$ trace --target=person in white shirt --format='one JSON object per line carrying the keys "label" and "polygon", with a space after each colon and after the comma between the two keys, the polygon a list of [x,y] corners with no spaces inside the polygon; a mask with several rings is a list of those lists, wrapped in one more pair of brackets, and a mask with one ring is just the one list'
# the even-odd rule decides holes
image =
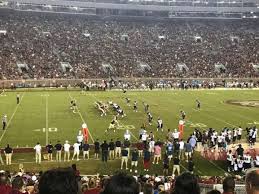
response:
{"label": "person in white shirt", "polygon": [[131,135],[129,131],[130,130],[126,130],[125,135],[124,133],[124,137],[125,141],[126,139],[130,141],[131,137]]}
{"label": "person in white shirt", "polygon": [[240,125],[239,128],[237,130],[237,136],[238,134],[237,138],[238,142],[240,142],[242,137],[242,132],[243,130]]}
{"label": "person in white shirt", "polygon": [[185,144],[183,140],[181,139],[179,143],[179,147],[180,153],[179,155],[180,159],[183,159],[185,155],[185,151],[184,146]]}
{"label": "person in white shirt", "polygon": [[232,152],[230,149],[229,152],[227,154],[227,159],[228,165],[227,163],[228,167],[228,172],[231,172],[233,169],[233,157]]}
{"label": "person in white shirt", "polygon": [[73,161],[75,156],[77,157],[77,161],[79,161],[80,147],[81,144],[77,142],[76,143],[75,142],[73,146],[74,148],[74,153],[72,159]]}
{"label": "person in white shirt", "polygon": [[257,155],[256,158],[255,162],[254,160],[255,163],[255,167],[259,167],[259,155]]}
{"label": "person in white shirt", "polygon": [[65,160],[70,161],[70,145],[66,139],[64,146],[64,161],[67,161]]}
{"label": "person in white shirt", "polygon": [[163,133],[163,122],[161,118],[159,117],[158,116],[157,125],[157,131],[160,129]]}
{"label": "person in white shirt", "polygon": [[149,150],[151,154],[152,156],[154,152],[155,142],[153,139],[149,142]]}
{"label": "person in white shirt", "polygon": [[179,139],[180,132],[176,131],[178,130],[176,128],[175,131],[174,130],[173,135],[174,141],[178,141]]}
{"label": "person in white shirt", "polygon": [[39,142],[35,145],[34,149],[35,151],[35,155],[36,163],[39,163],[40,165],[41,161],[41,148],[42,150],[40,143]]}
{"label": "person in white shirt", "polygon": [[141,139],[143,142],[147,142],[148,136],[148,135],[145,129],[142,134]]}
{"label": "person in white shirt", "polygon": [[79,132],[77,136],[77,141],[80,145],[81,147],[83,144],[84,137],[81,130],[79,130]]}
{"label": "person in white shirt", "polygon": [[239,156],[237,160],[238,171],[241,173],[242,171],[243,173],[243,162],[244,164],[243,157],[241,156]]}
{"label": "person in white shirt", "polygon": [[250,153],[246,153],[246,155],[245,153],[243,157],[244,159],[244,163],[243,167],[244,165],[244,170],[246,170],[250,168],[251,168],[251,159],[252,159],[250,155],[248,154]]}

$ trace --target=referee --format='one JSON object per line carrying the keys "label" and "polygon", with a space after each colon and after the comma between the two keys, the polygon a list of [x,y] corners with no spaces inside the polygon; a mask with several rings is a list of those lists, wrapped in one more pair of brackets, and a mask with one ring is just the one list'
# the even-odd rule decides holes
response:
{"label": "referee", "polygon": [[4,115],[2,118],[2,127],[3,125],[2,129],[5,130],[7,126],[7,115]]}

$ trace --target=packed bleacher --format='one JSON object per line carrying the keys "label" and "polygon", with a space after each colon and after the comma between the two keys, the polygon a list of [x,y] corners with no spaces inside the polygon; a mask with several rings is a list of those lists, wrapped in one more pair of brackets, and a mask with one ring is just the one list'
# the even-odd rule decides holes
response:
{"label": "packed bleacher", "polygon": [[[162,21],[158,22],[152,21],[110,21],[90,19],[82,16],[42,15],[27,13],[11,14],[7,12],[0,15],[0,28],[1,32],[0,36],[2,44],[0,50],[0,79],[19,79],[68,78],[106,78],[110,76],[121,77],[224,77],[238,78],[243,77],[254,77],[258,76],[256,65],[258,64],[258,20],[219,21],[215,20],[211,21],[181,20]],[[215,69],[216,64],[219,68]]]}
{"label": "packed bleacher", "polygon": [[[0,190],[1,194],[71,194],[121,194],[125,193],[130,194],[185,194],[189,193],[198,194],[206,194],[210,192],[215,193],[226,193],[249,194],[258,191],[258,170],[254,169],[248,172],[245,179],[241,180],[236,177],[226,176],[228,177],[223,177],[201,178],[190,173],[186,172],[182,174],[173,181],[170,177],[166,177],[154,175],[146,175],[134,176],[128,175],[122,172],[115,173],[115,175],[107,176],[100,175],[88,176],[82,175],[81,174],[74,164],[71,168],[66,168],[52,169],[45,172],[35,173],[26,172],[11,173],[8,171],[0,171]],[[245,187],[245,185],[251,184],[251,187]]]}

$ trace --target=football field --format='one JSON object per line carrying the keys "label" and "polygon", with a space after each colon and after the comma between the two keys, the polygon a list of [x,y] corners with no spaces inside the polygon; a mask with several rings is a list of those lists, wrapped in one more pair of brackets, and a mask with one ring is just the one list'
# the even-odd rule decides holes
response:
{"label": "football field", "polygon": [[[173,129],[178,127],[178,123],[181,116],[179,111],[184,110],[186,113],[186,120],[184,134],[185,140],[195,128],[206,129],[210,127],[220,130],[224,127],[231,128],[241,126],[242,128],[259,124],[259,91],[255,90],[196,90],[182,91],[178,90],[156,91],[128,91],[124,93],[120,91],[94,91],[82,93],[79,91],[58,91],[37,90],[33,91],[19,91],[21,97],[20,104],[16,105],[16,97],[17,91],[13,92],[5,92],[0,95],[0,112],[1,118],[5,113],[9,119],[6,131],[0,130],[0,144],[2,149],[8,143],[13,147],[32,147],[39,141],[43,146],[50,142],[54,145],[59,139],[63,144],[66,139],[72,144],[76,141],[76,137],[81,127],[82,123],[86,122],[88,126],[90,135],[90,143],[97,139],[101,141],[120,138],[122,140],[126,129],[129,129],[132,134],[131,142],[138,142],[139,130],[143,123],[147,124],[147,116],[144,112],[143,102],[150,104],[150,111],[154,117],[152,126],[147,125],[147,131],[154,131],[155,137],[164,140],[167,133],[167,128]],[[105,102],[111,101],[116,103],[121,106],[127,116],[123,118],[119,118],[119,126],[116,132],[109,132],[108,134],[104,132],[113,118],[114,112],[110,107],[107,116],[101,117],[99,111],[94,105],[95,100]],[[156,121],[159,116],[164,122],[164,132],[156,132]],[[70,103],[71,99],[77,100],[78,113],[74,113],[70,108]],[[138,103],[138,112],[133,112],[133,103],[136,99]],[[196,110],[196,98],[201,102],[201,110]],[[131,99],[131,107],[126,104],[126,97]]]}

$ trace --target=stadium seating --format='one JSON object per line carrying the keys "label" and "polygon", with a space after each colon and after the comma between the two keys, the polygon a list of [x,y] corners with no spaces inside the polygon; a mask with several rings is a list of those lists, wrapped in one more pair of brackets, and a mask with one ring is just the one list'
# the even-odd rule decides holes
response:
{"label": "stadium seating", "polygon": [[[32,13],[9,14],[5,12],[0,15],[0,30],[7,33],[0,33],[0,38],[3,43],[0,49],[0,79],[14,79],[73,78],[94,78],[121,77],[179,77],[183,78],[190,77],[205,77],[209,78],[222,77],[228,78],[255,77],[259,75],[257,66],[259,45],[258,40],[258,20],[242,20],[232,21],[224,20],[217,21],[175,20],[159,22],[131,21],[110,21],[89,19],[83,16],[43,15]],[[102,64],[109,64],[109,68],[104,69]]]}

